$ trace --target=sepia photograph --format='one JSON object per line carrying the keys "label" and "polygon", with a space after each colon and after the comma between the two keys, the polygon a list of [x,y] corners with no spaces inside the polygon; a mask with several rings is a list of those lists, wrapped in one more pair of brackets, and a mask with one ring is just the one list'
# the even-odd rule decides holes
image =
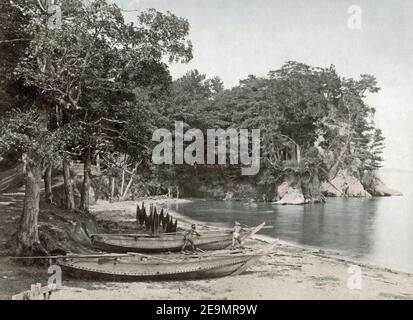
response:
{"label": "sepia photograph", "polygon": [[0,300],[121,300],[158,301],[150,311],[151,316],[180,317],[239,315],[254,317],[262,309],[259,300],[413,300],[413,107],[413,1],[409,0],[207,0],[0,0]]}

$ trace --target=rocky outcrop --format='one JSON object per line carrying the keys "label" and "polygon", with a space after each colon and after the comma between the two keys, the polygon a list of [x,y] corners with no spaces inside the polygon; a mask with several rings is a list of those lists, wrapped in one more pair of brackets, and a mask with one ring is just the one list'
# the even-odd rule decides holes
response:
{"label": "rocky outcrop", "polygon": [[49,223],[43,223],[39,225],[39,237],[42,244],[49,254],[53,255],[56,254],[63,254],[75,252],[78,253],[87,253],[93,251],[91,241],[89,237],[89,233],[96,233],[96,228],[89,230],[86,228],[84,223],[79,221],[73,222],[73,225],[64,222],[63,218],[56,226]]}
{"label": "rocky outcrop", "polygon": [[377,173],[371,171],[360,173],[359,168],[363,165],[357,160],[345,169],[340,169],[332,181],[320,181],[318,175],[303,174],[291,171],[278,181],[275,178],[272,183],[263,184],[260,179],[249,178],[231,179],[226,180],[223,175],[215,175],[214,179],[199,181],[195,179],[189,184],[182,186],[182,197],[190,197],[208,198],[218,200],[252,202],[267,201],[279,205],[296,205],[312,203],[325,202],[325,197],[348,197],[369,198],[373,196],[383,196],[400,195],[400,193],[387,187],[382,180],[378,177]]}
{"label": "rocky outcrop", "polygon": [[398,196],[402,194],[396,190],[387,187],[383,180],[379,177],[377,172],[367,171],[367,170],[361,175],[356,172],[348,170],[340,170],[334,179],[330,181],[323,181],[321,185],[321,191],[325,196],[332,197],[360,197],[383,196]]}
{"label": "rocky outcrop", "polygon": [[301,187],[297,186],[294,187],[289,185],[288,182],[283,182],[283,184],[278,187],[277,192],[281,199],[273,203],[275,204],[284,205],[288,204],[293,205],[298,205],[306,203],[306,199],[304,197]]}
{"label": "rocky outcrop", "polygon": [[386,185],[383,181],[379,176],[378,172],[371,172],[365,171],[361,182],[366,190],[371,194],[374,196],[400,196],[403,194],[402,193],[396,190],[390,188],[386,186]]}
{"label": "rocky outcrop", "polygon": [[321,191],[325,196],[332,197],[338,197],[342,196],[347,197],[370,197],[372,196],[364,187],[358,178],[347,170],[340,170],[337,174],[335,178],[330,181],[323,181],[321,185]]}
{"label": "rocky outcrop", "polygon": [[[50,255],[63,255],[69,253],[76,253],[80,254],[87,253],[95,252],[91,242],[90,235],[98,232],[97,222],[94,216],[88,213],[82,212],[66,211],[53,205],[41,202],[41,208],[39,214],[39,221],[38,225],[39,239],[43,249]],[[6,246],[11,255],[16,251],[16,242],[17,231],[7,243]],[[16,223],[16,230],[19,228]]]}
{"label": "rocky outcrop", "polygon": [[262,187],[253,183],[243,182],[231,182],[224,184],[219,184],[215,183],[210,185],[200,185],[197,191],[197,196],[216,199],[218,200],[233,201],[264,201],[266,198],[265,192],[265,188]]}
{"label": "rocky outcrop", "polygon": [[306,175],[302,176],[297,174],[290,174],[284,181],[284,182],[277,187],[276,201],[273,203],[279,205],[299,205],[309,203],[315,203],[323,201],[323,197],[319,190],[320,190],[320,184],[319,180],[317,176],[312,176]]}
{"label": "rocky outcrop", "polygon": [[244,180],[242,181],[216,182],[200,185],[192,192],[196,192],[195,197],[210,198],[220,200],[231,201],[257,202],[264,201],[273,202],[274,204],[285,205],[289,204],[296,205],[308,203],[313,203],[323,201],[323,196],[320,191],[320,183],[318,177],[302,176],[298,174],[292,173],[285,177],[284,181],[279,184],[265,185],[252,181]]}

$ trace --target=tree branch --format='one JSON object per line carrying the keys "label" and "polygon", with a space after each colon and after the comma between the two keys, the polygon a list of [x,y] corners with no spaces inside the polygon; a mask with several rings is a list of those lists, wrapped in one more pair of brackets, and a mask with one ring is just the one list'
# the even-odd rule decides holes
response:
{"label": "tree branch", "polygon": [[97,124],[103,121],[114,123],[121,124],[126,124],[129,122],[127,121],[113,119],[109,119],[104,117],[101,117],[99,120],[95,121],[95,124]]}
{"label": "tree branch", "polygon": [[31,39],[22,38],[20,39],[1,40],[0,43],[0,44],[5,43],[23,42],[27,41],[31,41]]}
{"label": "tree branch", "polygon": [[42,0],[37,0],[37,3],[40,9],[43,13],[47,13],[47,11],[45,7],[43,5],[41,1]]}

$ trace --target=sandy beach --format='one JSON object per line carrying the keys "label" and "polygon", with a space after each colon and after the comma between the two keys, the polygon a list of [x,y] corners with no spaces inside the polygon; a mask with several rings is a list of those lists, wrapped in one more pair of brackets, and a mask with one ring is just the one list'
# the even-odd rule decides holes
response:
{"label": "sandy beach", "polygon": [[[339,257],[329,256],[322,251],[302,248],[273,239],[273,240],[257,235],[245,242],[246,252],[266,252],[257,265],[251,267],[244,273],[238,276],[195,281],[143,282],[126,283],[94,282],[67,278],[63,275],[63,286],[52,295],[51,299],[176,299],[180,300],[199,299],[413,299],[413,275],[345,260]],[[5,244],[19,216],[18,214],[21,207],[22,194],[2,195],[1,208],[3,213],[0,218],[2,222],[0,269],[0,299],[11,299],[12,295],[28,289],[31,284],[39,282],[45,285],[48,278],[47,267],[34,267],[24,266],[8,259]],[[92,208],[97,219],[117,221],[133,221],[137,201],[117,203],[99,202]],[[359,265],[361,273],[361,289],[351,289],[348,284],[354,274],[349,273],[349,267]],[[145,203],[153,202],[158,206],[177,201],[172,199],[159,199],[157,200],[146,200]],[[191,221],[186,221],[180,216],[173,215],[179,219],[179,227],[186,227]],[[205,226],[199,226],[200,230],[209,228]]]}
{"label": "sandy beach", "polygon": [[[413,299],[413,275],[355,262],[338,257],[326,255],[323,251],[302,248],[276,240],[269,240],[258,235],[244,242],[247,252],[266,252],[258,264],[250,268],[243,275],[208,280],[165,282],[108,283],[100,282],[87,282],[70,279],[63,279],[63,287],[52,295],[52,299],[174,299],[182,300],[195,299]],[[117,221],[131,221],[134,215],[134,211],[138,202],[129,201],[120,203],[99,202],[92,207],[97,219],[109,219]],[[159,199],[152,202],[158,205],[163,205],[177,200]],[[190,223],[179,216],[180,226],[185,228],[185,223]],[[361,272],[361,281],[353,281],[357,272]],[[201,230],[209,227],[201,226]]]}

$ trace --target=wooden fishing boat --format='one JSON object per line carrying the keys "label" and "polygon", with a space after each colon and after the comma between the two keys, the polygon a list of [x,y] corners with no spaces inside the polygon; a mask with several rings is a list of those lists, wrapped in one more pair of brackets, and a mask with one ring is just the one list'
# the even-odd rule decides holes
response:
{"label": "wooden fishing boat", "polygon": [[[184,233],[175,233],[171,234],[160,234],[156,235],[138,234],[93,234],[91,238],[94,248],[108,252],[124,253],[129,252],[157,253],[162,252],[174,252],[181,251],[184,241]],[[218,250],[228,248],[232,243],[232,231],[208,231],[200,233],[200,237],[194,236],[194,244],[197,249],[204,250]],[[241,232],[241,240],[253,235],[263,228],[265,224],[265,222],[254,228],[250,228],[246,229]]]}
{"label": "wooden fishing boat", "polygon": [[166,259],[150,256],[101,257],[90,257],[92,258],[78,257],[60,258],[55,261],[62,269],[63,274],[78,278],[95,280],[116,281],[146,281],[169,280],[188,280],[220,277],[240,274],[260,259],[261,255],[240,255],[228,254],[217,256],[200,256],[182,257],[182,255],[174,259],[170,258]]}

